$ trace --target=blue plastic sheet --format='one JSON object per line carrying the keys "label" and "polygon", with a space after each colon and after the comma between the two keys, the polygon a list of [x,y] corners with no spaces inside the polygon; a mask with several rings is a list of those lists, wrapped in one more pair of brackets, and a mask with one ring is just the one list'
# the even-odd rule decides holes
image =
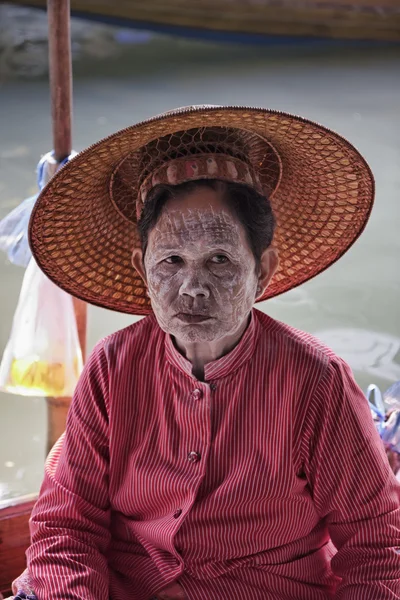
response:
{"label": "blue plastic sheet", "polygon": [[32,256],[29,246],[28,239],[28,226],[32,210],[38,195],[36,195],[26,199],[5,217],[0,223],[0,249],[6,253],[10,262],[18,266],[27,267]]}
{"label": "blue plastic sheet", "polygon": [[400,454],[400,382],[397,382],[382,395],[378,387],[374,385],[369,386],[366,394],[374,421],[381,438],[387,447]]}
{"label": "blue plastic sheet", "polygon": [[[37,194],[26,199],[0,221],[0,250],[6,253],[8,258],[11,263],[26,268],[32,256],[29,245],[28,236],[28,230],[30,218],[33,208],[39,194]],[[37,166],[37,181],[39,190],[42,190],[47,182],[47,167],[50,162],[54,163],[53,152],[49,152],[42,157]],[[70,156],[63,161],[58,165],[58,169],[65,165],[68,161],[77,154],[73,151]]]}

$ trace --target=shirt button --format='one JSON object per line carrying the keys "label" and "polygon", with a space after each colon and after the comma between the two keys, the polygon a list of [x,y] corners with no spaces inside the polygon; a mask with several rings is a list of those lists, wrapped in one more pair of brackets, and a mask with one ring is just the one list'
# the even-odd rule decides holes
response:
{"label": "shirt button", "polygon": [[177,509],[173,515],[174,518],[176,519],[180,517],[182,513],[182,509]]}
{"label": "shirt button", "polygon": [[211,382],[210,387],[211,391],[215,391],[217,387],[216,384],[212,383]]}
{"label": "shirt button", "polygon": [[191,395],[194,400],[199,401],[202,397],[203,395],[202,390],[198,389],[194,389],[196,390],[193,390]]}
{"label": "shirt button", "polygon": [[189,452],[187,457],[188,461],[194,463],[199,461],[201,457],[199,453],[195,451],[190,451],[192,452]]}

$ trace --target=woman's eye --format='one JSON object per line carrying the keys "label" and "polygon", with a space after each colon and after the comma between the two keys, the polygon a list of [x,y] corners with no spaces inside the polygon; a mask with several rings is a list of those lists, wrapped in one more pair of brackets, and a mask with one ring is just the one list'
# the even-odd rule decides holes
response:
{"label": "woman's eye", "polygon": [[216,255],[211,258],[211,262],[215,263],[216,264],[223,264],[228,262],[230,260],[224,255]]}
{"label": "woman's eye", "polygon": [[181,262],[182,261],[181,257],[174,255],[167,258],[166,258],[164,262],[165,262],[168,264],[177,264]]}

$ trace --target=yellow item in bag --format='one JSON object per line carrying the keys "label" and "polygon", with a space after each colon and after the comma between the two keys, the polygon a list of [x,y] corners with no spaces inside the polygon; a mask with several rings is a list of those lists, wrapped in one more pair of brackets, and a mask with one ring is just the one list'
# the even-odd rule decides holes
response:
{"label": "yellow item in bag", "polygon": [[47,278],[32,259],[29,264],[24,277],[18,304],[14,317],[11,335],[0,366],[0,389],[20,395],[63,397],[72,395],[82,369],[82,359],[72,298]]}

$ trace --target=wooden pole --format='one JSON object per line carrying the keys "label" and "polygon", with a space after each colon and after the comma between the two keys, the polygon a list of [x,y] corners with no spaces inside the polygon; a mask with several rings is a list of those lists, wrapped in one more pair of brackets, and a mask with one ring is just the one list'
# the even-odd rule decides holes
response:
{"label": "wooden pole", "polygon": [[53,128],[53,142],[55,158],[59,163],[68,156],[72,149],[72,70],[70,24],[70,0],[47,0],[49,40],[49,71]]}
{"label": "wooden pole", "polygon": [[[58,163],[68,157],[72,148],[72,69],[70,23],[70,0],[47,0],[49,39],[49,69],[51,96],[54,156]],[[47,454],[65,429],[66,419],[71,398],[47,398],[48,429],[47,438]],[[84,361],[86,352],[87,308],[86,303],[74,298],[74,305],[77,323],[79,339]]]}

